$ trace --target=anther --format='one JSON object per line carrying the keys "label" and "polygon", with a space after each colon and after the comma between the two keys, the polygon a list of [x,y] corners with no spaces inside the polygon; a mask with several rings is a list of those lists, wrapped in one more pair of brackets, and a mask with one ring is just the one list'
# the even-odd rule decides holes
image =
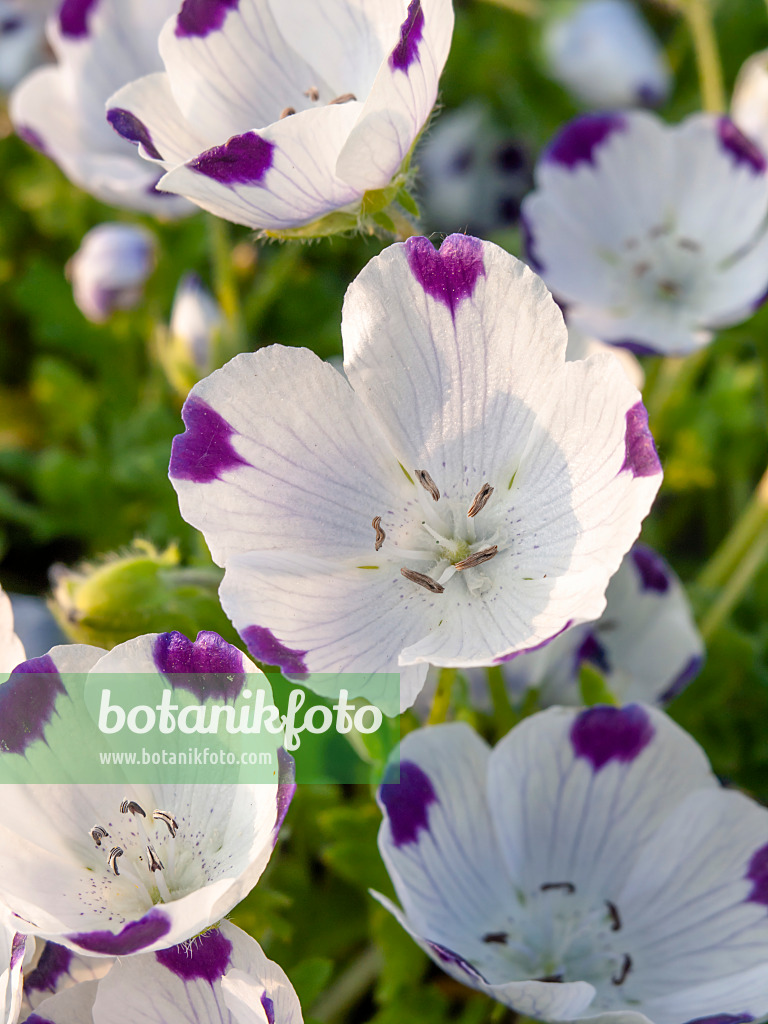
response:
{"label": "anther", "polygon": [[109,837],[109,833],[102,827],[96,824],[90,831],[90,835],[97,847],[101,847],[101,840],[105,838]]}
{"label": "anther", "polygon": [[164,866],[160,860],[151,844],[148,844],[146,849],[149,862],[148,866],[151,872],[154,872],[158,870],[163,870]]}
{"label": "anther", "polygon": [[569,894],[573,894],[576,892],[576,888],[574,884],[569,882],[556,882],[554,883],[545,883],[540,886],[540,891],[563,890]]}
{"label": "anther", "polygon": [[628,974],[632,967],[632,960],[629,954],[624,954],[622,965],[618,976],[612,976],[611,980],[613,984],[618,986],[624,983]]}
{"label": "anther", "polygon": [[444,592],[444,587],[439,583],[427,575],[405,568],[400,568],[401,575],[410,581],[418,584],[433,593],[439,594]]}
{"label": "anther", "polygon": [[484,943],[507,944],[508,933],[504,932],[494,932],[490,933],[487,933],[481,937]]}
{"label": "anther", "polygon": [[345,93],[331,100],[328,105],[344,104],[345,103],[356,100],[355,94],[351,93]]}
{"label": "anther", "polygon": [[124,814],[130,813],[142,815],[141,816],[146,818],[146,813],[140,805],[134,801],[126,799],[122,801],[120,808],[120,812]]}
{"label": "anther", "polygon": [[617,931],[621,929],[621,921],[617,907],[612,901],[607,900],[605,901],[612,924],[611,925],[611,931]]}
{"label": "anther", "polygon": [[118,847],[113,847],[108,858],[108,865],[115,875],[119,877],[119,871],[117,865],[117,858],[123,856],[124,852],[122,848]]}
{"label": "anther", "polygon": [[440,497],[440,492],[430,475],[426,470],[416,470],[415,474],[418,481],[426,491],[430,494],[434,501],[438,501]]}
{"label": "anther", "polygon": [[493,493],[494,489],[489,483],[485,483],[475,497],[466,515],[471,518],[478,514],[485,506]]}
{"label": "anther", "polygon": [[154,820],[163,821],[168,828],[172,838],[175,838],[177,832],[179,827],[177,822],[172,815],[158,809],[155,809],[152,816]]}
{"label": "anther", "polygon": [[678,241],[678,246],[692,252],[698,252],[702,249],[699,243],[692,239],[686,238],[680,238]]}
{"label": "anther", "polygon": [[381,526],[381,516],[375,516],[373,519],[371,524],[376,532],[375,549],[377,552],[382,546],[386,537],[386,533]]}
{"label": "anther", "polygon": [[488,561],[494,557],[497,553],[498,549],[498,545],[493,545],[492,547],[476,552],[458,562],[454,563],[454,568],[460,571],[475,567]]}
{"label": "anther", "polygon": [[313,103],[319,100],[319,91],[316,86],[312,85],[308,89],[304,91],[303,95],[310,99]]}
{"label": "anther", "polygon": [[296,111],[294,107],[289,106],[284,108],[280,114],[279,119],[283,119],[296,113]]}

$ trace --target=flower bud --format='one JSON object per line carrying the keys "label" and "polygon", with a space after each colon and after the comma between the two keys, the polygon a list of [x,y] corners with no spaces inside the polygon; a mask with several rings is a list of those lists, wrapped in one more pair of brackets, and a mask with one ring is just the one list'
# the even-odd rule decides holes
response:
{"label": "flower bud", "polygon": [[744,62],[739,73],[734,89],[731,106],[731,118],[742,131],[760,146],[764,151],[768,151],[768,49],[754,54]]}
{"label": "flower bud", "polygon": [[196,273],[190,271],[180,280],[175,296],[168,328],[161,327],[158,332],[158,352],[161,363],[172,386],[185,398],[191,387],[215,368],[216,343],[224,323],[223,311],[214,297],[205,287]]}
{"label": "flower bud", "polygon": [[84,235],[80,248],[67,264],[67,274],[72,284],[75,302],[86,317],[96,323],[104,322],[116,309],[134,309],[141,300],[145,283],[155,266],[155,238],[148,230],[134,225],[119,223],[104,223]]}
{"label": "flower bud", "polygon": [[667,97],[670,86],[670,73],[662,50],[657,40],[633,3],[628,0],[586,0],[577,6],[570,5],[546,25],[543,40],[544,53],[550,75],[568,89],[580,103],[588,107],[605,108],[661,105]]}

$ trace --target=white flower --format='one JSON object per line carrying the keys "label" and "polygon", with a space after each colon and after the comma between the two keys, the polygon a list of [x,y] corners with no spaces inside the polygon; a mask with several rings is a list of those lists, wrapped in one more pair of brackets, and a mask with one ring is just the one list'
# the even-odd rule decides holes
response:
{"label": "white flower", "polygon": [[28,0],[0,0],[0,90],[6,91],[12,88],[33,67],[43,62],[45,58],[44,35],[44,22],[46,9],[53,6],[52,0],[38,4],[30,4]]}
{"label": "white flower", "polygon": [[25,957],[27,942],[25,935],[18,933],[11,920],[11,916],[5,908],[0,908],[0,1003],[3,1024],[15,1024],[19,1017],[22,1000],[22,967]]}
{"label": "white flower", "polygon": [[9,672],[19,664],[25,660],[25,653],[23,644],[14,631],[14,618],[10,599],[0,586],[0,674]]}
{"label": "white flower", "polygon": [[744,320],[764,300],[768,284],[768,233],[764,230],[768,203],[768,180],[765,157],[727,118],[697,113],[676,126],[668,126],[649,113],[635,112],[584,115],[565,126],[544,152],[536,171],[537,189],[522,203],[531,262],[566,308],[569,323],[606,342],[669,355],[682,355],[710,342],[713,330]]}
{"label": "white flower", "polygon": [[57,13],[48,20],[48,39],[59,63],[33,71],[15,90],[10,100],[10,114],[18,134],[56,162],[72,182],[107,203],[168,218],[193,213],[193,208],[183,200],[155,191],[159,170],[143,162],[127,143],[116,135],[106,120],[104,104],[111,93],[136,77],[161,68],[156,42],[162,24],[177,8],[177,0],[62,0]]}
{"label": "white flower", "polygon": [[704,659],[703,643],[697,630],[681,583],[671,568],[657,553],[642,545],[636,545],[625,558],[606,590],[606,607],[602,617],[594,622],[573,627],[538,650],[512,658],[502,668],[510,689],[517,691],[538,686],[542,706],[557,704],[580,704],[579,673],[583,663],[591,664],[604,676],[609,690],[622,703],[633,701],[666,703],[678,695],[699,671]]}
{"label": "white flower", "polygon": [[89,320],[99,323],[105,321],[115,310],[135,308],[141,301],[144,285],[155,266],[155,240],[153,235],[142,227],[123,223],[104,223],[90,230],[84,237],[79,248],[67,265],[67,273],[72,283],[74,299],[80,310]]}
{"label": "white flower", "polygon": [[[84,735],[88,709],[77,674],[128,673],[138,685],[140,672],[166,678],[179,694],[185,689],[202,698],[236,699],[258,669],[215,633],[201,633],[193,643],[178,633],[147,635],[117,646],[109,653],[88,646],[64,646],[20,667],[0,688],[0,769],[4,783],[16,776],[22,784],[0,784],[0,899],[13,911],[15,926],[84,954],[116,956],[162,948],[184,941],[218,921],[251,890],[267,864],[293,792],[292,760],[282,753],[270,784],[211,784],[210,768],[202,768],[189,784],[67,784],[68,759],[59,755]],[[267,682],[262,681],[267,703],[272,703]],[[62,784],[49,784],[52,769]]]}
{"label": "white flower", "polygon": [[114,960],[109,957],[87,957],[78,955],[65,947],[29,935],[26,939],[26,952],[23,962],[23,991],[19,1019],[24,1021],[36,1010],[40,1003],[50,999],[55,995],[82,983],[97,981],[106,975]]}
{"label": "white flower", "polygon": [[412,704],[430,665],[480,665],[545,641],[574,621],[594,619],[603,611],[605,587],[634,538],[660,484],[661,470],[640,397],[611,356],[565,363],[566,331],[560,312],[538,277],[504,250],[466,235],[451,235],[437,252],[425,237],[392,246],[370,262],[346,292],[342,323],[347,380],[307,350],[275,346],[238,357],[195,387],[182,412],[188,430],[174,441],[170,471],[184,518],[203,531],[214,558],[225,570],[221,602],[255,658],[293,673],[401,673],[401,706]]}
{"label": "white flower", "polygon": [[180,374],[186,373],[195,377],[193,383],[211,371],[213,365],[215,341],[224,324],[224,314],[218,302],[205,287],[197,274],[191,272],[184,275],[177,288],[171,313],[170,326],[162,346],[161,357],[168,369]]}
{"label": "white flower", "polygon": [[605,344],[597,339],[586,335],[575,326],[568,324],[568,343],[566,351],[566,360],[574,360],[585,359],[594,354],[601,353],[609,353],[618,360],[628,378],[638,390],[642,391],[645,379],[644,371],[637,357],[630,351],[622,347]]}
{"label": "white flower", "polygon": [[117,960],[101,980],[82,983],[43,1002],[37,1009],[35,1019],[57,1024],[135,1024],[139,1020],[153,1024],[209,1024],[212,1020],[225,1024],[302,1024],[302,1014],[298,998],[288,978],[279,966],[267,958],[255,940],[231,923],[224,921],[219,928],[209,930],[187,943],[148,954]]}
{"label": "white flower", "polygon": [[586,106],[605,109],[616,107],[658,106],[667,98],[670,85],[669,69],[662,49],[635,5],[627,0],[585,0],[547,23],[543,38],[544,51],[550,75],[572,92],[577,99]]}
{"label": "white flower", "polygon": [[434,105],[440,73],[447,57],[453,26],[452,0],[392,0],[364,5],[348,0],[306,4],[305,0],[211,0],[206,4],[185,0],[176,18],[166,23],[159,40],[166,71],[134,82],[110,97],[108,117],[117,131],[140,144],[140,153],[167,170],[157,187],[184,196],[220,217],[274,234],[309,236],[326,234],[356,226],[360,220],[386,208],[405,182],[410,152]]}
{"label": "white flower", "polygon": [[741,130],[761,147],[764,152],[768,152],[768,49],[750,56],[742,66],[735,84],[731,104],[731,117]]}
{"label": "white flower", "polygon": [[401,744],[398,780],[396,762],[378,797],[385,814],[378,842],[403,910],[378,897],[444,971],[524,1014],[546,1020],[586,1020],[603,1024],[681,1024],[705,1019],[713,1024],[745,1024],[768,1013],[768,973],[764,967],[768,936],[768,812],[738,792],[721,789],[699,746],[659,710],[631,704],[623,708],[597,706],[581,711],[555,707],[521,722],[492,750],[463,723],[432,727],[409,734]]}

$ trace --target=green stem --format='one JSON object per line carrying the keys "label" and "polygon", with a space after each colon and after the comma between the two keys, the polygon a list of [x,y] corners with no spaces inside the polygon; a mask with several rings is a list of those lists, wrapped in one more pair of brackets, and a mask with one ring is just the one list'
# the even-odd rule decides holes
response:
{"label": "green stem", "polygon": [[493,666],[488,669],[487,677],[489,690],[493,708],[494,721],[497,727],[499,736],[504,735],[517,723],[518,718],[509,696],[501,666]]}
{"label": "green stem", "polygon": [[768,524],[768,468],[758,484],[746,508],[699,576],[698,583],[704,590],[712,590],[724,587],[737,570],[739,566],[748,556],[750,550]]}
{"label": "green stem", "polygon": [[705,642],[709,641],[736,606],[757,573],[765,563],[768,556],[768,526],[766,526],[754,540],[734,570],[725,586],[714,603],[701,621],[700,631]]}
{"label": "green stem", "polygon": [[702,103],[705,110],[717,113],[725,111],[726,101],[722,70],[713,23],[711,7],[711,0],[678,0],[679,7],[687,21],[693,41],[698,71]]}
{"label": "green stem", "polygon": [[648,411],[652,431],[657,441],[664,431],[666,417],[671,403],[678,395],[686,393],[700,372],[709,355],[705,347],[684,358],[673,358],[659,359],[657,366],[649,376],[646,386],[643,390],[644,402]]}
{"label": "green stem", "polygon": [[282,293],[286,283],[295,273],[296,267],[302,256],[303,248],[300,243],[288,241],[279,245],[272,245],[269,250],[270,259],[265,259],[259,263],[254,284],[247,297],[245,305],[245,315],[251,330],[255,330],[268,309]]}
{"label": "green stem", "polygon": [[228,328],[223,331],[218,343],[220,350],[217,354],[216,365],[220,365],[233,355],[243,350],[245,343],[245,329],[240,300],[240,295],[231,256],[232,250],[230,226],[220,218],[208,215],[209,248],[212,270],[214,291],[226,318]]}
{"label": "green stem", "polygon": [[542,12],[542,7],[541,0],[487,0],[512,12],[526,17],[535,18],[539,17]]}
{"label": "green stem", "polygon": [[440,724],[446,720],[450,706],[453,687],[457,674],[457,670],[453,668],[442,668],[439,673],[437,686],[426,725]]}
{"label": "green stem", "polygon": [[378,976],[382,966],[382,957],[377,949],[370,947],[360,955],[318,999],[312,1008],[311,1016],[318,1021],[330,1022],[342,1016],[362,998]]}

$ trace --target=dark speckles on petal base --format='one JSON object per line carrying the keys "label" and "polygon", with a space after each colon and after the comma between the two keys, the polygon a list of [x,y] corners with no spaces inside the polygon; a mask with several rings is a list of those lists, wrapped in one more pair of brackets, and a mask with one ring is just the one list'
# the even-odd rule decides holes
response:
{"label": "dark speckles on petal base", "polygon": [[661,594],[665,593],[669,588],[670,582],[669,570],[664,559],[651,549],[643,545],[636,545],[631,552],[631,557],[637,569],[640,578],[642,589],[646,591],[654,591]]}
{"label": "dark speckles on petal base", "polygon": [[252,657],[265,664],[278,667],[288,675],[299,677],[308,675],[308,671],[304,658],[308,652],[304,650],[292,649],[286,646],[267,628],[254,625],[242,630],[241,635]]}
{"label": "dark speckles on petal base", "polygon": [[202,700],[216,699],[235,700],[242,690],[246,679],[242,654],[213,631],[200,631],[194,643],[178,631],[158,635],[153,650],[153,659],[159,671],[172,676],[174,686],[186,689]]}
{"label": "dark speckles on petal base", "polygon": [[398,847],[417,841],[420,832],[428,829],[428,810],[431,805],[438,802],[432,783],[424,771],[415,763],[403,759],[399,765],[399,782],[386,781],[398,772],[398,764],[393,764],[388,768],[379,792],[380,799],[388,815],[393,842]]}
{"label": "dark speckles on petal base", "polygon": [[620,471],[630,470],[634,477],[643,477],[656,475],[661,472],[661,466],[653,438],[648,427],[648,414],[642,402],[638,402],[626,413],[625,454],[625,459]]}
{"label": "dark speckles on petal base", "polygon": [[595,164],[595,151],[616,132],[627,130],[627,120],[620,114],[609,113],[585,114],[569,122],[558,134],[543,154],[543,159],[550,163],[557,163],[572,170],[582,163]]}
{"label": "dark speckles on petal base", "polygon": [[621,708],[603,705],[597,705],[581,712],[574,721],[570,733],[575,756],[589,761],[596,772],[612,761],[628,763],[638,757],[654,737],[654,729],[646,710],[638,705],[631,704]]}
{"label": "dark speckles on petal base", "polygon": [[421,0],[411,0],[408,7],[406,18],[400,28],[399,40],[389,58],[390,67],[394,70],[407,71],[411,64],[418,60],[419,52],[419,43],[422,39],[425,18],[421,5]]}
{"label": "dark speckles on petal base", "polygon": [[746,166],[758,175],[766,172],[766,159],[758,146],[748,139],[730,119],[723,117],[718,120],[718,134],[720,142],[723,148],[734,157],[736,164]]}
{"label": "dark speckles on petal base", "polygon": [[64,0],[59,9],[59,24],[63,36],[70,38],[83,38],[87,36],[89,31],[88,21],[90,13],[98,6],[99,0]]}
{"label": "dark speckles on petal base", "polygon": [[187,167],[214,180],[223,185],[255,185],[260,184],[273,162],[274,144],[260,136],[255,132],[249,132],[244,134],[233,136],[225,144],[211,148],[187,163]]}
{"label": "dark speckles on petal base", "polygon": [[185,433],[174,437],[169,472],[172,478],[192,481],[196,483],[209,483],[220,478],[224,472],[248,463],[238,455],[231,442],[235,432],[226,420],[201,399],[190,395],[182,410],[182,418],[186,427]]}
{"label": "dark speckles on petal base", "polygon": [[413,275],[427,294],[447,307],[453,317],[460,302],[471,297],[479,278],[485,275],[482,241],[471,236],[454,234],[446,237],[438,252],[429,240],[423,237],[411,237],[404,243],[409,267]]}
{"label": "dark speckles on petal base", "polygon": [[184,0],[177,18],[175,33],[178,38],[193,37],[206,37],[209,33],[221,29],[228,13],[238,8],[239,0]]}
{"label": "dark speckles on petal base", "polygon": [[217,927],[198,936],[190,942],[157,951],[155,957],[159,963],[185,981],[204,980],[212,985],[223,977],[229,967],[232,950],[232,944]]}
{"label": "dark speckles on petal base", "polygon": [[0,688],[0,751],[22,755],[33,742],[45,739],[45,729],[54,716],[57,698],[67,693],[51,657],[46,656],[26,662],[17,667],[8,679]]}
{"label": "dark speckles on petal base", "polygon": [[138,145],[142,145],[149,156],[159,160],[163,159],[153,142],[150,132],[141,120],[128,110],[121,108],[112,108],[106,113],[107,120],[114,130],[122,137]]}
{"label": "dark speckles on petal base", "polygon": [[156,908],[154,908],[137,921],[128,922],[118,934],[104,930],[99,930],[68,935],[67,939],[86,952],[116,956],[127,955],[145,949],[164,937],[170,930],[171,922],[168,916]]}

